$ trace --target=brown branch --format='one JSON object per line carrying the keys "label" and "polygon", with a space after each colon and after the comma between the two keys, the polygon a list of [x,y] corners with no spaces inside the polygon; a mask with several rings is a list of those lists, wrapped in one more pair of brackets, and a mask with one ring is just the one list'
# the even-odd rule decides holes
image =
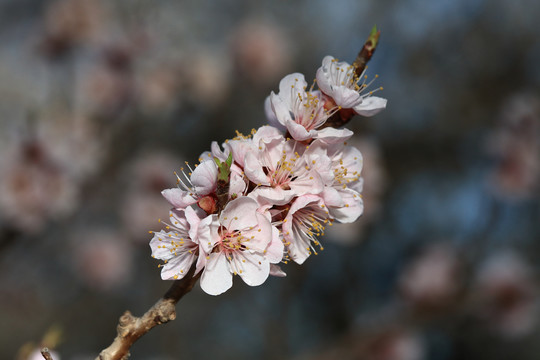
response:
{"label": "brown branch", "polygon": [[45,360],[53,360],[53,358],[49,351],[50,350],[46,347],[45,347],[41,349],[41,354]]}
{"label": "brown branch", "polygon": [[128,310],[120,317],[117,329],[117,335],[112,344],[100,353],[96,360],[128,360],[130,347],[141,337],[157,325],[163,324],[175,319],[176,315],[175,306],[180,299],[191,290],[199,278],[201,273],[194,276],[195,266],[193,266],[183,279],[175,281],[163,297],[158,301],[141,317],[135,317]]}
{"label": "brown branch", "polygon": [[376,26],[373,27],[369,36],[364,45],[358,54],[353,64],[355,68],[355,72],[358,77],[361,77],[363,73],[366,68],[367,64],[372,57],[377,46],[380,35],[380,30],[377,30]]}

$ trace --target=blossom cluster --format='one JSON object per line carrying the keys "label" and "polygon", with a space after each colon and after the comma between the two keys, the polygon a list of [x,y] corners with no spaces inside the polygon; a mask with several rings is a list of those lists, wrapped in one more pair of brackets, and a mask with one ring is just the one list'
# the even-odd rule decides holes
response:
{"label": "blossom cluster", "polygon": [[161,272],[162,279],[173,280],[183,278],[194,265],[196,275],[201,272],[200,285],[207,294],[218,295],[232,287],[233,275],[239,275],[248,286],[261,285],[270,275],[285,276],[278,264],[292,261],[301,264],[311,255],[323,249],[318,239],[333,222],[352,223],[363,213],[362,188],[362,156],[359,150],[346,142],[354,133],[346,128],[337,129],[331,126],[331,119],[349,120],[354,114],[370,116],[385,108],[387,100],[372,95],[371,82],[366,82],[365,74],[354,66],[327,56],[317,71],[316,80],[319,90],[309,87],[303,74],[295,73],[286,76],[280,81],[278,94],[272,92],[265,102],[265,110],[269,125],[262,126],[247,136],[240,134],[219,146],[217,142],[213,142],[210,150],[201,155],[199,165],[177,174],[178,186],[161,192],[172,206],[165,229],[155,233],[150,243],[153,257],[164,261]]}

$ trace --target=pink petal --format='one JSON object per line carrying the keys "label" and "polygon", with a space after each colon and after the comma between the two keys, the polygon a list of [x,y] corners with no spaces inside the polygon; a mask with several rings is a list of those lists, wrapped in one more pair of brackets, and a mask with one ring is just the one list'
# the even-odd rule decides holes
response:
{"label": "pink petal", "polygon": [[223,146],[229,148],[232,153],[234,162],[235,162],[242,167],[244,166],[244,159],[246,154],[251,151],[255,151],[255,146],[252,140],[234,140],[230,141]]}
{"label": "pink petal", "polygon": [[274,188],[272,187],[258,187],[250,193],[250,196],[256,199],[262,204],[283,205],[287,204],[294,195],[294,193],[290,191],[286,191],[279,187]]}
{"label": "pink petal", "polygon": [[221,225],[225,226],[229,231],[250,229],[258,225],[257,210],[259,206],[256,200],[249,197],[241,196],[229,202],[221,213],[219,221]]}
{"label": "pink petal", "polygon": [[298,196],[306,194],[318,194],[322,192],[324,188],[323,182],[319,174],[315,170],[311,170],[303,176],[296,179],[289,184],[292,191]]}
{"label": "pink petal", "polygon": [[354,108],[354,107],[359,105],[362,101],[361,95],[356,91],[345,86],[339,86],[334,89],[333,94],[333,98],[336,104],[346,109]]}
{"label": "pink petal", "polygon": [[153,237],[150,241],[150,245],[152,252],[152,256],[157,259],[164,260],[168,260],[175,256],[170,252],[169,247],[166,246],[166,241],[168,232],[162,231],[155,233]]}
{"label": "pink petal", "polygon": [[[201,221],[201,220],[198,215],[193,208],[189,207],[185,209],[185,217],[186,221],[189,225],[190,226],[185,228],[190,230],[189,231],[189,235],[191,239],[195,242],[198,242],[197,237],[198,231],[198,227]],[[175,226],[177,226],[178,227],[179,226],[175,224]]]}
{"label": "pink petal", "polygon": [[200,284],[203,291],[210,295],[220,295],[232,287],[232,274],[225,253],[211,253],[201,277]]}
{"label": "pink petal", "polygon": [[305,88],[307,87],[307,83],[303,74],[299,73],[293,73],[291,74],[287,75],[280,81],[279,88],[279,96],[282,98],[289,109],[291,108],[291,100],[294,97],[291,97],[291,93],[296,97],[299,91],[303,98],[305,94]]}
{"label": "pink petal", "polygon": [[363,213],[363,201],[359,193],[351,189],[343,189],[340,193],[345,205],[341,207],[328,207],[331,216],[341,223],[351,223],[357,220],[359,216]]}
{"label": "pink petal", "polygon": [[318,133],[314,130],[309,131],[303,126],[299,124],[292,120],[287,120],[286,125],[287,129],[292,137],[293,138],[298,141],[303,141],[314,138],[316,135]]}
{"label": "pink petal", "polygon": [[176,256],[168,261],[163,267],[161,272],[161,276],[163,280],[174,280],[183,278],[188,271],[190,270],[191,266],[195,260],[195,253],[184,252],[180,253]]}
{"label": "pink petal", "polygon": [[272,241],[268,246],[266,250],[266,257],[270,263],[274,264],[279,263],[283,259],[284,251],[284,246],[282,241],[279,235],[279,230],[274,226],[272,226]]}
{"label": "pink petal", "polygon": [[270,274],[271,276],[280,277],[286,277],[286,273],[277,265],[274,264],[270,264]]}
{"label": "pink petal", "polygon": [[171,189],[167,189],[162,191],[161,193],[165,198],[174,208],[181,209],[185,208],[190,205],[195,204],[197,201],[194,196],[190,192],[184,191],[178,188],[173,188]]}
{"label": "pink petal", "polygon": [[258,185],[270,185],[267,176],[264,172],[261,164],[259,160],[255,154],[250,152],[246,154],[244,161],[244,171],[247,178],[253,182]]}
{"label": "pink petal", "polygon": [[254,148],[256,148],[261,145],[260,143],[268,144],[275,141],[283,141],[284,139],[283,135],[280,130],[274,127],[270,126],[261,126],[256,132],[253,136],[253,140]]}
{"label": "pink petal", "polygon": [[247,230],[242,231],[242,236],[243,236],[249,239],[245,244],[250,251],[264,252],[272,241],[272,228],[270,220],[267,216],[258,212],[256,214],[258,223],[257,226]]}
{"label": "pink petal", "polygon": [[270,265],[268,261],[264,257],[264,256],[258,253],[240,252],[238,258],[246,262],[242,261],[242,271],[238,273],[245,283],[250,286],[257,286],[262,284],[268,278],[270,269]]}
{"label": "pink petal", "polygon": [[192,184],[193,184],[198,195],[206,195],[211,193],[216,190],[217,184],[217,177],[218,173],[217,166],[213,159],[204,161],[197,166],[193,171],[191,177]]}
{"label": "pink petal", "polygon": [[317,70],[316,74],[317,84],[321,91],[327,95],[331,95],[332,91],[329,75],[331,68],[332,63],[334,59],[332,56],[325,56],[322,62],[322,66]]}
{"label": "pink petal", "polygon": [[275,113],[270,100],[271,96],[268,96],[265,101],[264,108],[265,108],[265,112],[268,122],[270,125],[283,131],[285,130],[285,128],[279,121]]}
{"label": "pink petal", "polygon": [[322,198],[316,195],[302,195],[295,199],[290,208],[287,214],[286,219],[282,226],[282,230],[285,238],[294,242],[293,225],[294,221],[294,215],[297,211],[306,207],[311,204],[315,203],[319,206],[322,205]]}
{"label": "pink petal", "polygon": [[318,131],[317,138],[324,142],[328,144],[333,144],[346,141],[355,133],[345,128],[341,129],[337,129],[330,127],[328,127]]}
{"label": "pink petal", "polygon": [[196,242],[198,242],[206,253],[210,253],[217,241],[219,241],[220,237],[218,233],[218,230],[220,226],[217,215],[210,215],[200,221],[197,231]]}
{"label": "pink petal", "polygon": [[231,171],[231,174],[229,188],[229,195],[233,195],[234,194],[239,195],[243,194],[246,189],[246,182],[243,177],[242,175],[235,171]]}
{"label": "pink petal", "polygon": [[378,113],[382,110],[386,108],[387,100],[383,98],[372,96],[370,96],[363,99],[361,103],[353,108],[356,113],[362,116],[369,117],[374,115]]}
{"label": "pink petal", "polygon": [[286,103],[281,97],[272,92],[270,96],[270,102],[272,110],[274,113],[277,120],[282,128],[286,123],[287,121],[291,119],[290,104]]}
{"label": "pink petal", "polygon": [[341,196],[340,192],[339,192],[333,187],[325,187],[325,188],[322,193],[322,195],[325,205],[331,207],[341,207],[345,205],[344,201]]}

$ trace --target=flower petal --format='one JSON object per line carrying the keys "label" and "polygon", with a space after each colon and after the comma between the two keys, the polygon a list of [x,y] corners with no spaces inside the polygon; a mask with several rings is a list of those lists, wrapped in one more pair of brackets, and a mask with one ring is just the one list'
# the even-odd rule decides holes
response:
{"label": "flower petal", "polygon": [[185,251],[179,253],[173,258],[168,261],[163,267],[161,272],[161,276],[163,280],[175,280],[183,278],[188,271],[190,270],[191,266],[195,260],[196,255],[192,252]]}
{"label": "flower petal", "polygon": [[172,188],[170,189],[164,189],[161,193],[165,198],[174,208],[181,209],[185,208],[190,205],[195,204],[197,201],[192,193],[182,190],[178,188]]}
{"label": "flower petal", "polygon": [[328,207],[331,216],[341,223],[351,223],[358,219],[358,218],[363,212],[363,201],[359,193],[349,188],[339,191],[340,193],[345,205],[341,207]]}
{"label": "flower petal", "polygon": [[264,256],[258,253],[251,253],[241,252],[237,253],[238,257],[242,262],[242,271],[238,273],[245,283],[250,286],[257,286],[262,284],[268,278],[270,269],[270,265],[268,261],[264,257]]}
{"label": "flower petal", "polygon": [[332,61],[333,63],[335,61],[334,57],[330,56],[325,56],[322,62],[322,66],[317,70],[316,74],[317,84],[320,90],[325,94],[330,95],[332,91],[331,83],[329,77],[329,73],[331,70]]}
{"label": "flower petal", "polygon": [[198,195],[206,195],[211,193],[216,190],[217,186],[217,180],[218,170],[216,165],[213,159],[209,160],[206,160],[199,164],[193,171],[191,176],[191,180]]}
{"label": "flower petal", "polygon": [[271,276],[280,277],[285,277],[287,276],[285,272],[279,266],[275,264],[270,264],[270,274]]}
{"label": "flower petal", "polygon": [[244,172],[248,179],[258,185],[270,185],[267,176],[263,170],[262,165],[257,157],[254,153],[250,152],[246,154],[244,161]]}
{"label": "flower petal", "polygon": [[200,282],[201,287],[208,295],[220,295],[232,287],[232,274],[225,253],[212,253],[210,254],[205,268],[202,274]]}
{"label": "flower petal", "polygon": [[273,264],[279,263],[283,259],[284,251],[284,246],[282,241],[279,235],[279,230],[274,226],[272,226],[272,241],[268,246],[266,250],[266,257],[269,262]]}
{"label": "flower petal", "polygon": [[[271,96],[273,95],[269,95],[266,99],[264,104],[265,112],[268,122],[270,125],[283,131],[285,131],[285,127],[279,121],[274,111],[271,101]],[[270,94],[274,94],[273,92]]]}
{"label": "flower petal", "polygon": [[210,215],[200,221],[197,231],[197,241],[202,247],[206,253],[210,253],[216,243],[220,238],[218,232],[220,225],[218,221],[217,215]]}
{"label": "flower petal", "polygon": [[272,92],[270,96],[270,102],[272,110],[277,120],[281,126],[279,126],[283,128],[288,120],[291,120],[292,116],[291,117],[290,107],[281,97]]}
{"label": "flower petal", "polygon": [[226,227],[229,231],[251,229],[258,225],[257,210],[259,207],[258,202],[249,197],[241,196],[229,202],[220,215],[219,221],[221,225]]}
{"label": "flower petal", "polygon": [[378,113],[382,110],[386,108],[387,99],[382,98],[374,96],[370,96],[363,99],[361,103],[354,107],[353,110],[358,114],[362,116],[369,117],[374,115]]}
{"label": "flower petal", "polygon": [[[296,98],[298,92],[303,97],[305,97],[305,88],[307,87],[307,83],[303,74],[299,73],[293,73],[288,75],[287,75],[280,81],[279,88],[279,95],[288,107],[286,108],[291,108],[292,106],[291,100]],[[295,95],[295,97],[291,97],[291,93]]]}
{"label": "flower petal", "polygon": [[287,120],[286,123],[287,130],[288,130],[292,138],[293,138],[298,141],[303,141],[314,138],[317,134],[317,131],[313,130],[308,131],[305,127],[299,124],[292,120]]}
{"label": "flower petal", "polygon": [[341,129],[336,129],[331,127],[327,127],[317,132],[317,138],[327,144],[333,144],[346,141],[354,134],[352,131],[345,128]]}

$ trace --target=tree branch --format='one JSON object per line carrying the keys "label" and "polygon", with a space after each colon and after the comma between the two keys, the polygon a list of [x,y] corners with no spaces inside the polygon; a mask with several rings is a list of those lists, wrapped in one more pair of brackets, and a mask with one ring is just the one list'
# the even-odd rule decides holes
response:
{"label": "tree branch", "polygon": [[170,288],[163,297],[158,301],[140,318],[132,315],[130,311],[126,311],[120,318],[117,328],[117,335],[112,344],[100,353],[96,360],[128,360],[130,347],[141,337],[157,325],[163,324],[175,319],[176,315],[175,306],[180,299],[191,290],[199,278],[201,273],[194,276],[195,266],[193,266],[183,279],[174,281]]}
{"label": "tree branch", "polygon": [[45,347],[40,350],[41,354],[45,360],[53,360],[53,358],[49,351],[50,350],[46,347]]}

